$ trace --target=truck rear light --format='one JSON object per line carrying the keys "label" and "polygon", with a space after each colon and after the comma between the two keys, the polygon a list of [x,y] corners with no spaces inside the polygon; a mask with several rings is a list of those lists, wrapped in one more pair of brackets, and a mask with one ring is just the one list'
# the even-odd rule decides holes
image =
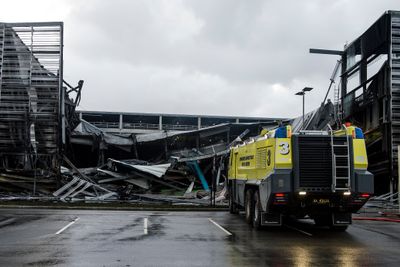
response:
{"label": "truck rear light", "polygon": [[273,202],[273,205],[286,205],[288,201],[287,200],[286,194],[284,193],[276,193],[274,194],[275,198]]}
{"label": "truck rear light", "polygon": [[368,193],[363,193],[359,194],[353,198],[351,203],[354,205],[362,205],[367,201],[370,196],[370,194]]}

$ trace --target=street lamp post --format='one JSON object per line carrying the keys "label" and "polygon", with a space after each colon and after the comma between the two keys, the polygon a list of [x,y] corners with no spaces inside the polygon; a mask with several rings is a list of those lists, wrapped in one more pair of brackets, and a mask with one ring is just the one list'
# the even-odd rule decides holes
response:
{"label": "street lamp post", "polygon": [[304,87],[303,89],[295,94],[296,95],[302,96],[303,100],[302,115],[302,129],[304,129],[305,117],[305,92],[311,91],[314,88],[308,87]]}

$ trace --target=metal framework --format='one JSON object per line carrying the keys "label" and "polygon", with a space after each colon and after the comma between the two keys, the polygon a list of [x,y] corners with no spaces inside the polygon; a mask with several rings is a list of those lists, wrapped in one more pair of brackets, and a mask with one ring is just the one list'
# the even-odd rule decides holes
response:
{"label": "metal framework", "polygon": [[0,168],[19,169],[29,170],[42,167],[57,172],[59,165],[58,160],[62,143],[65,142],[64,90],[62,90],[63,82],[63,22],[47,22],[45,23],[0,23],[0,164]]}
{"label": "metal framework", "polygon": [[350,121],[364,128],[366,134],[370,171],[375,174],[375,185],[377,193],[384,193],[394,189],[396,182],[398,160],[397,155],[397,148],[400,143],[400,11],[387,11],[365,32],[361,36],[345,47],[341,60],[342,64],[341,83],[341,115],[343,120]]}

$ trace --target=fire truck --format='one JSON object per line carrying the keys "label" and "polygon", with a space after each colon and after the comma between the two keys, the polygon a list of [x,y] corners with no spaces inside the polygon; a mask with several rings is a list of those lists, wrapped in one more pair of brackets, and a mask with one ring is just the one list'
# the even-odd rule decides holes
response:
{"label": "fire truck", "polygon": [[358,211],[366,202],[373,193],[374,187],[373,175],[367,170],[368,164],[364,135],[360,128],[344,124],[340,130],[334,130],[330,127],[325,131],[301,131],[292,134],[291,125],[269,130],[263,130],[256,138],[251,138],[232,147],[230,152],[228,172],[229,206],[230,212],[234,214],[244,209],[246,221],[258,230],[263,226],[281,226],[284,217],[309,218],[313,219],[316,225],[325,226],[341,231],[346,229],[352,222],[352,214]]}

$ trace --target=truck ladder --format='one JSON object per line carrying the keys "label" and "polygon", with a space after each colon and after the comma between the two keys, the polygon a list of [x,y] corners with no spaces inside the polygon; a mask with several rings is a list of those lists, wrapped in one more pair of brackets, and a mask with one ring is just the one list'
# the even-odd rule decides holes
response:
{"label": "truck ladder", "polygon": [[[337,190],[344,191],[350,191],[350,154],[349,141],[347,135],[347,130],[345,126],[346,134],[346,142],[339,144],[335,144],[334,136],[333,131],[330,125],[328,125],[330,131],[331,141],[332,165],[332,192],[336,192]],[[337,154],[339,149],[341,149],[341,155]],[[337,176],[339,172],[341,176]]]}

